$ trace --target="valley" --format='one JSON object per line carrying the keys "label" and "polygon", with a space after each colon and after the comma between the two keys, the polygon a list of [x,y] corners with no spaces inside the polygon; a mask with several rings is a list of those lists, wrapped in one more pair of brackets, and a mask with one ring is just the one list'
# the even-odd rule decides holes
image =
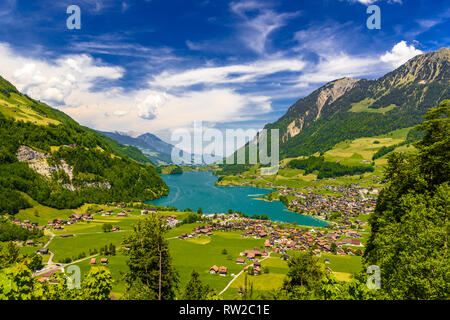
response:
{"label": "valley", "polygon": [[[395,194],[396,190],[391,181],[400,177],[403,183],[418,178],[402,191],[417,188],[419,198],[423,193],[423,185],[443,184],[435,197],[446,196],[445,166],[436,165],[430,175],[422,166],[426,161],[424,143],[449,140],[445,125],[436,125],[448,111],[449,91],[448,72],[449,48],[415,57],[396,70],[377,80],[343,78],[330,82],[292,105],[284,116],[265,127],[280,129],[280,160],[276,174],[264,175],[261,164],[178,166],[169,162],[168,153],[173,147],[150,133],[133,138],[119,133],[101,132],[82,126],[63,113],[20,92],[6,80],[0,77],[0,212],[3,216],[1,226],[5,230],[5,249],[12,242],[25,262],[32,258],[34,268],[20,265],[33,275],[34,283],[45,285],[54,281],[56,276],[68,277],[68,267],[79,267],[83,279],[98,266],[110,273],[112,278],[111,299],[127,298],[129,276],[147,262],[154,268],[153,273],[144,272],[141,277],[162,277],[162,255],[168,269],[172,268],[178,286],[173,292],[175,298],[181,298],[197,272],[201,283],[208,286],[207,299],[274,299],[290,278],[293,260],[310,259],[324,277],[319,281],[328,281],[351,295],[354,286],[369,297],[364,281],[366,264],[379,258],[373,249],[382,250],[391,244],[390,239],[376,242],[382,225],[387,221],[409,227],[408,221],[397,219],[395,215],[382,218],[388,190]],[[424,170],[414,174],[399,172],[408,161],[420,161],[420,165],[411,164],[412,170]],[[439,138],[430,137],[431,128],[416,127],[425,121],[432,122]],[[154,256],[143,262],[138,258],[159,251],[159,270]],[[433,150],[432,165],[442,163],[441,153]],[[432,217],[443,214],[441,206]],[[391,235],[393,229],[381,230]],[[147,222],[153,229],[144,229]]]}

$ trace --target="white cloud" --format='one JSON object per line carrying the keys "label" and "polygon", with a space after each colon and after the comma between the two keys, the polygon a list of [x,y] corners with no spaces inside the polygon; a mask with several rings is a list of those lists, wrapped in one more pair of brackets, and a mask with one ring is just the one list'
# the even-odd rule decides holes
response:
{"label": "white cloud", "polygon": [[150,93],[146,94],[144,98],[136,98],[139,102],[137,106],[138,112],[138,116],[141,118],[150,120],[155,119],[157,115],[159,110],[164,104],[167,100],[167,96],[165,93],[161,94],[156,92],[154,93]]}
{"label": "white cloud", "polygon": [[[166,132],[178,128],[190,127],[193,121],[200,120],[213,126],[222,123],[256,120],[273,111],[271,100],[278,94],[278,98],[289,96],[299,96],[300,92],[309,93],[312,86],[346,76],[355,77],[365,77],[369,75],[378,74],[384,70],[389,71],[396,65],[421,52],[403,42],[396,44],[391,50],[380,56],[355,56],[342,51],[333,50],[333,38],[328,43],[329,50],[318,52],[319,62],[307,64],[300,58],[266,58],[247,64],[233,64],[222,66],[206,66],[195,69],[163,72],[148,80],[146,88],[133,90],[115,86],[113,81],[122,78],[125,72],[121,67],[106,65],[86,54],[63,56],[52,62],[23,56],[15,52],[6,44],[0,42],[1,75],[12,82],[21,91],[61,109],[82,124],[100,130],[107,131]],[[265,92],[241,93],[237,89],[249,84],[267,80],[268,75],[273,85],[274,94]],[[283,74],[283,85],[278,88],[275,76],[279,73]],[[106,80],[110,82],[109,86],[97,86],[98,82]]]}
{"label": "white cloud", "polygon": [[286,24],[287,20],[299,15],[299,12],[289,13],[278,13],[269,8],[268,4],[260,1],[248,0],[243,1],[233,2],[230,5],[230,10],[242,19],[242,24],[239,25],[240,30],[244,30],[241,36],[243,43],[256,52],[261,54],[265,52],[266,43],[269,36],[273,31],[282,27]]}
{"label": "white cloud", "polygon": [[[99,80],[113,81],[124,76],[124,70],[119,67],[108,65],[85,54],[79,55],[62,56],[53,62],[21,56],[6,44],[0,42],[1,75],[12,82],[19,90],[62,110],[84,125],[97,129],[107,131],[119,130],[120,131],[155,132],[190,126],[194,120],[202,120],[211,124],[235,121],[244,121],[258,118],[261,114],[271,112],[271,102],[269,97],[261,94],[247,94],[241,93],[230,87],[219,87],[224,84],[247,81],[254,81],[262,76],[282,71],[299,70],[303,67],[303,62],[286,60],[257,62],[247,66],[242,65],[219,67],[208,67],[166,75],[161,74],[154,80],[149,82],[148,88],[131,90],[112,85],[100,87],[96,86]],[[207,88],[200,90],[191,90],[185,87],[195,83],[207,84]],[[169,92],[177,86],[176,94]],[[170,85],[173,79],[178,80]]]}
{"label": "white cloud", "polygon": [[278,60],[265,60],[246,65],[232,65],[221,67],[209,67],[193,69],[176,73],[164,72],[154,77],[154,80],[149,83],[153,86],[167,88],[174,87],[183,87],[198,84],[220,84],[241,83],[253,80],[263,76],[285,71],[298,72],[304,68],[305,63],[299,59],[282,59]]}
{"label": "white cloud", "polygon": [[322,56],[319,62],[312,71],[301,75],[299,78],[299,86],[302,87],[309,83],[323,83],[345,77],[352,77],[354,78],[373,75],[375,72],[379,73],[379,60],[371,57],[361,57],[349,55],[344,53],[341,53],[337,55],[332,55]]}
{"label": "white cloud", "polygon": [[391,64],[392,66],[396,68],[403,64],[415,56],[423,53],[422,51],[417,49],[412,45],[408,46],[405,41],[401,41],[394,46],[391,51],[387,51],[385,54],[380,57],[380,60],[385,63]]}

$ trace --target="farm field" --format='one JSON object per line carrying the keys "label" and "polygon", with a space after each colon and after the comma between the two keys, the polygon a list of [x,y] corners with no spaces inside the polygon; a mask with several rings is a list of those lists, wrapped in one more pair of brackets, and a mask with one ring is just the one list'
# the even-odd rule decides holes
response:
{"label": "farm field", "polygon": [[[217,185],[229,186],[252,185],[262,188],[287,187],[290,188],[305,188],[309,186],[316,187],[345,185],[356,183],[363,187],[381,187],[380,181],[384,171],[384,167],[387,163],[387,154],[374,161],[374,171],[358,175],[317,180],[317,175],[315,172],[304,176],[304,170],[295,169],[285,167],[290,160],[305,158],[302,156],[295,158],[287,158],[280,161],[280,168],[276,175],[259,175],[256,166],[239,175],[229,176],[224,176]],[[365,138],[360,138],[349,141],[344,141],[336,145],[330,150],[323,154],[326,161],[337,162],[347,166],[360,165],[364,163],[371,163],[373,155],[382,147],[387,147],[398,144],[406,140],[408,133],[412,128],[403,128],[383,135]],[[414,152],[415,148],[411,145],[403,145],[395,149],[395,151],[409,153]],[[339,195],[330,193],[330,195]],[[315,156],[319,156],[318,152]]]}
{"label": "farm field", "polygon": [[[113,244],[118,252],[115,256],[108,256],[108,265],[114,278],[113,293],[118,298],[124,292],[125,284],[122,278],[123,273],[127,271],[126,258],[122,251],[121,245],[124,238],[138,221],[143,218],[139,209],[109,207],[104,205],[94,205],[86,204],[79,208],[70,210],[58,210],[40,205],[29,199],[34,207],[22,210],[15,216],[19,219],[32,221],[44,226],[48,221],[58,218],[67,219],[73,214],[82,214],[93,211],[93,221],[80,221],[71,225],[65,225],[63,230],[54,230],[41,240],[42,245],[48,240],[51,233],[55,235],[48,247],[53,254],[53,263],[63,263],[68,258],[75,262],[69,263],[79,266],[83,275],[87,274],[90,268],[90,257],[94,254],[98,264],[101,258],[105,257],[96,253],[103,247]],[[221,292],[235,276],[242,270],[245,265],[235,264],[240,252],[257,247],[263,247],[265,239],[242,238],[239,231],[216,231],[211,237],[204,236],[183,240],[176,238],[183,233],[191,233],[195,227],[204,225],[204,223],[183,224],[169,230],[165,236],[168,240],[173,264],[180,277],[179,288],[183,290],[190,278],[192,271],[196,270],[200,275],[200,280],[218,293]],[[247,276],[247,281],[253,285],[254,297],[266,296],[272,291],[280,288],[288,270],[287,262],[280,259],[279,254],[274,254],[262,262],[262,266],[270,271],[257,276]],[[337,280],[348,281],[353,273],[361,270],[361,258],[357,256],[340,256],[329,254],[322,254],[319,260],[323,263],[327,258],[330,263],[323,266],[332,268]],[[299,179],[300,170],[285,168],[280,170],[280,176],[271,178],[285,182],[300,182],[306,187],[309,183]],[[225,299],[239,299],[237,291],[245,282],[245,273],[241,273],[221,296]],[[209,273],[209,268],[214,265],[228,267],[228,274],[224,276]],[[160,211],[160,215],[175,215],[181,221],[189,212]],[[110,232],[104,232],[102,227],[106,222],[121,229],[120,231]],[[30,255],[41,247],[22,247],[20,252]],[[112,216],[104,216],[100,213],[95,213],[100,210],[113,210]],[[127,211],[127,217],[118,217],[117,213],[123,210]],[[323,190],[331,195],[339,195],[337,192]],[[362,214],[359,219],[366,221],[368,216]],[[48,262],[49,256],[44,255],[44,263]],[[298,251],[292,251],[287,253],[294,256]],[[363,232],[363,242],[368,235]],[[68,237],[60,237],[63,235],[73,235]]]}

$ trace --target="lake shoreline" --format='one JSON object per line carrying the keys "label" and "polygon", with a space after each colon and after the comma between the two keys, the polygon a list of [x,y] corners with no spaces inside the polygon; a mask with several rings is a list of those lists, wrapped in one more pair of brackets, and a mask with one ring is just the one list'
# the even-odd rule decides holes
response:
{"label": "lake shoreline", "polygon": [[263,198],[266,194],[276,190],[272,189],[244,186],[236,186],[232,187],[216,185],[217,177],[209,171],[192,172],[185,172],[181,175],[161,175],[170,189],[169,195],[146,203],[163,206],[176,207],[180,210],[187,208],[195,211],[200,207],[205,214],[210,214],[227,212],[231,208],[234,212],[239,211],[250,216],[267,214],[271,221],[275,221],[287,223],[296,223],[299,225],[315,227],[324,227],[330,223],[313,216],[300,214],[288,210],[282,202],[278,201],[269,201]]}

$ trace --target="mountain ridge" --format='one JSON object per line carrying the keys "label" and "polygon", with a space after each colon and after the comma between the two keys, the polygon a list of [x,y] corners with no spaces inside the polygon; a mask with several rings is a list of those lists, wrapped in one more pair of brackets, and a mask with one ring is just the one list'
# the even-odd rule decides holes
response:
{"label": "mountain ridge", "polygon": [[429,107],[436,106],[442,100],[450,98],[450,49],[444,47],[436,51],[422,54],[412,58],[403,65],[375,80],[343,78],[332,81],[315,90],[307,96],[298,100],[289,108],[285,114],[276,121],[266,125],[264,129],[280,129],[280,154],[281,158],[307,155],[328,150],[337,143],[349,139],[382,134],[398,129],[413,126],[423,121],[423,116]]}

